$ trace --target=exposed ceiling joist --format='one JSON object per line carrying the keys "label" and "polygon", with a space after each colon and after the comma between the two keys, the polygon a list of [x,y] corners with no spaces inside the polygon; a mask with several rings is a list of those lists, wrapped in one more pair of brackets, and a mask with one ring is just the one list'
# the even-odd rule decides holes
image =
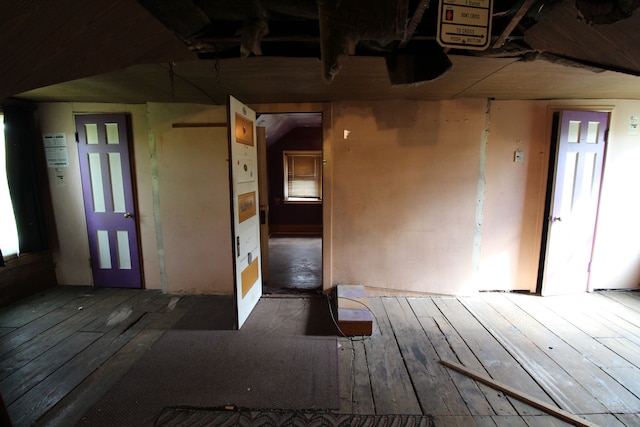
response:
{"label": "exposed ceiling joist", "polygon": [[507,39],[529,10],[536,0],[524,0],[520,7],[514,16],[510,21],[494,43],[493,46],[494,49],[501,48],[504,44]]}

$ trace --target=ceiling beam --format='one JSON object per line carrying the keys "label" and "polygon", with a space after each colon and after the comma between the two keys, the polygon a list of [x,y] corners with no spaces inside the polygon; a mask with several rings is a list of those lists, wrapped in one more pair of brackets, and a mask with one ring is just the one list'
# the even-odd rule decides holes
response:
{"label": "ceiling beam", "polygon": [[535,0],[524,0],[519,9],[515,15],[511,20],[502,33],[494,43],[493,48],[501,48],[504,44],[511,33],[514,29],[519,23],[531,7]]}
{"label": "ceiling beam", "polygon": [[419,24],[420,23],[425,12],[428,9],[430,0],[421,0],[406,30],[403,38],[399,45],[400,49],[401,48],[405,47],[413,35]]}

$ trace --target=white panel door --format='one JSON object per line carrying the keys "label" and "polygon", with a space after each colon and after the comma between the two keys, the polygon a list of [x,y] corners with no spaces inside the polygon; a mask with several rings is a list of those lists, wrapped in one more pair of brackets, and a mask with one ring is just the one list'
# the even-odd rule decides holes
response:
{"label": "white panel door", "polygon": [[595,230],[608,124],[608,112],[562,111],[560,116],[557,147],[556,167],[553,186],[552,202],[550,207],[542,286],[541,295],[552,295],[585,292],[588,288],[589,273]]}
{"label": "white panel door", "polygon": [[231,191],[233,218],[234,255],[234,273],[238,329],[242,326],[262,295],[262,276],[261,269],[259,203],[258,168],[258,156],[256,140],[255,112],[230,95],[228,109],[230,157]]}

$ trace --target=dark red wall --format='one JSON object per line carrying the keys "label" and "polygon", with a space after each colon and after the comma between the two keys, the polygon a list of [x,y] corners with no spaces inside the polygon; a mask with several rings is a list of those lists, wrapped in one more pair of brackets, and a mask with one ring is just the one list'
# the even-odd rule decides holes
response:
{"label": "dark red wall", "polygon": [[296,128],[267,148],[268,185],[269,197],[269,225],[322,225],[322,204],[284,204],[284,181],[283,150],[322,150],[322,128]]}

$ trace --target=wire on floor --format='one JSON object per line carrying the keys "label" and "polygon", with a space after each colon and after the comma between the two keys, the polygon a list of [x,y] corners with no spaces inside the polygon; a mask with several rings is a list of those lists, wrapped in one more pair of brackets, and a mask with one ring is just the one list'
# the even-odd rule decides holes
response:
{"label": "wire on floor", "polygon": [[328,306],[331,318],[336,328],[341,336],[346,338],[353,342],[364,341],[370,339],[375,333],[377,329],[377,321],[375,316],[371,308],[361,301],[352,298],[342,297],[346,300],[354,301],[364,306],[371,314],[374,321],[375,326],[370,336],[362,336],[358,337],[348,336],[342,331],[336,320],[334,313],[332,301],[332,296],[328,293],[326,294]]}

